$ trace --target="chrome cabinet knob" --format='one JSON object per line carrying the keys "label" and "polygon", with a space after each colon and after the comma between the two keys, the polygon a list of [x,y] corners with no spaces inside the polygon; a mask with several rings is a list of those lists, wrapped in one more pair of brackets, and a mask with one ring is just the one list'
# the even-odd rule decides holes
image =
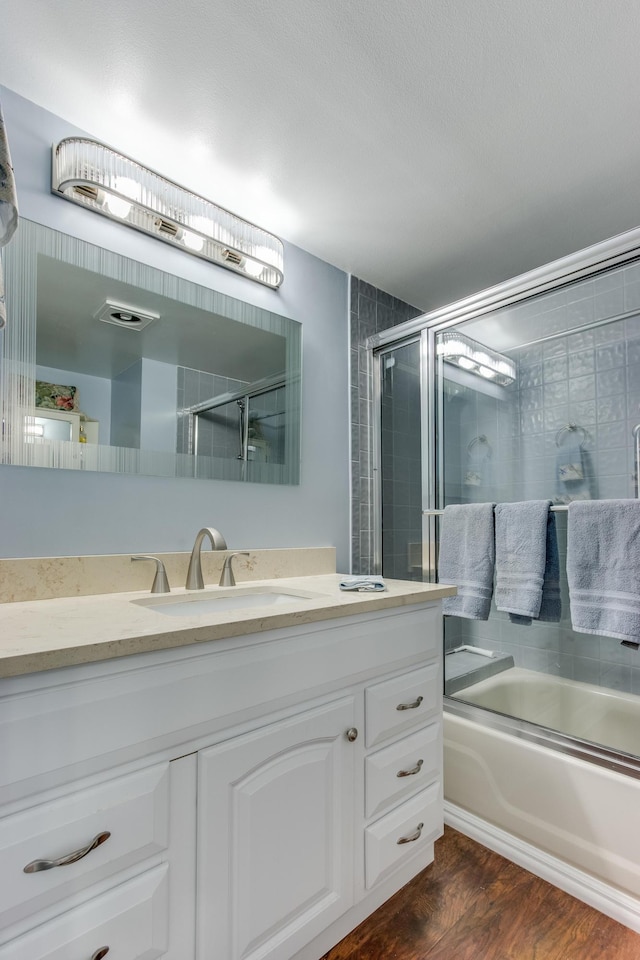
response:
{"label": "chrome cabinet knob", "polygon": [[357,728],[353,727],[346,731],[346,737],[349,742],[354,742],[358,736],[358,732]]}

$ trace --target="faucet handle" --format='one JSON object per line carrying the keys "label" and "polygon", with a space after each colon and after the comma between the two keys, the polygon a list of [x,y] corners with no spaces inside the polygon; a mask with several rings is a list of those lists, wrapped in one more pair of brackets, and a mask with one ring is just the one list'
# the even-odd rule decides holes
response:
{"label": "faucet handle", "polygon": [[235,556],[251,556],[248,551],[230,553],[225,559],[219,583],[219,586],[235,586],[236,584],[235,578],[232,567],[232,562]]}
{"label": "faucet handle", "polygon": [[131,557],[131,562],[144,560],[156,562],[156,570],[150,593],[170,593],[170,587],[164,564],[160,559],[152,556],[140,555]]}

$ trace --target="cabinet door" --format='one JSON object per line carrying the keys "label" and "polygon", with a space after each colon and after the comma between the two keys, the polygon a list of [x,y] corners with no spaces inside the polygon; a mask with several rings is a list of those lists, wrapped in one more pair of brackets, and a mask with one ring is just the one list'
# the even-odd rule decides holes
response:
{"label": "cabinet door", "polygon": [[354,698],[343,698],[202,751],[199,755],[197,941],[197,960],[285,960],[353,905],[353,807],[355,765],[361,742],[349,743],[345,732],[354,724]]}

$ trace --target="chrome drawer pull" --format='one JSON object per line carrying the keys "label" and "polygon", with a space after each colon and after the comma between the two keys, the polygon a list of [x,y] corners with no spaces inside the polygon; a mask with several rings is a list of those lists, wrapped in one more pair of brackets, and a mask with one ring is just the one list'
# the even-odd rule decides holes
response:
{"label": "chrome drawer pull", "polygon": [[423,760],[419,759],[414,767],[408,770],[402,770],[398,771],[396,776],[399,778],[415,775],[419,773],[423,764]]}
{"label": "chrome drawer pull", "polygon": [[419,707],[423,700],[423,696],[419,696],[415,701],[407,703],[401,703],[397,705],[396,709],[399,711],[413,709],[415,709]]}
{"label": "chrome drawer pull", "polygon": [[424,825],[422,822],[417,825],[416,832],[408,836],[402,837],[397,840],[398,845],[406,843],[413,842],[419,839],[421,835]]}
{"label": "chrome drawer pull", "polygon": [[52,860],[35,860],[26,865],[22,870],[26,873],[33,873],[42,871],[57,867],[71,864],[76,862],[84,857],[107,840],[111,835],[109,831],[105,831],[95,836],[91,842],[86,846],[73,852],[67,856]]}
{"label": "chrome drawer pull", "polygon": [[103,960],[103,959],[109,951],[109,946],[104,946],[95,951],[90,960]]}

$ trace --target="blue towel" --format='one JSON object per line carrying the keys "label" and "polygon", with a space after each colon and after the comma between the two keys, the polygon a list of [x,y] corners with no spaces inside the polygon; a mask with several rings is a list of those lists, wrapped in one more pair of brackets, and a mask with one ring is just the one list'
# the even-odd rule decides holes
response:
{"label": "blue towel", "polygon": [[547,535],[550,500],[498,504],[495,511],[496,569],[495,603],[498,610],[528,618],[538,618],[541,609],[545,571],[547,563]]}
{"label": "blue towel", "polygon": [[[549,512],[548,516],[546,538],[546,558],[540,611],[536,620],[548,622],[559,622],[561,617],[560,562],[555,513]],[[523,625],[528,625],[532,624],[532,618],[510,613],[509,617],[512,622]]]}
{"label": "blue towel", "polygon": [[443,599],[443,610],[445,614],[461,617],[466,619],[487,620],[489,616],[493,584],[495,550],[494,545],[494,503],[452,505],[445,507],[440,529],[439,582],[454,585],[458,588],[457,596]]}
{"label": "blue towel", "polygon": [[638,642],[640,638],[640,500],[602,500],[598,501],[570,503],[568,513],[567,544],[567,570],[572,626],[576,631]]}

